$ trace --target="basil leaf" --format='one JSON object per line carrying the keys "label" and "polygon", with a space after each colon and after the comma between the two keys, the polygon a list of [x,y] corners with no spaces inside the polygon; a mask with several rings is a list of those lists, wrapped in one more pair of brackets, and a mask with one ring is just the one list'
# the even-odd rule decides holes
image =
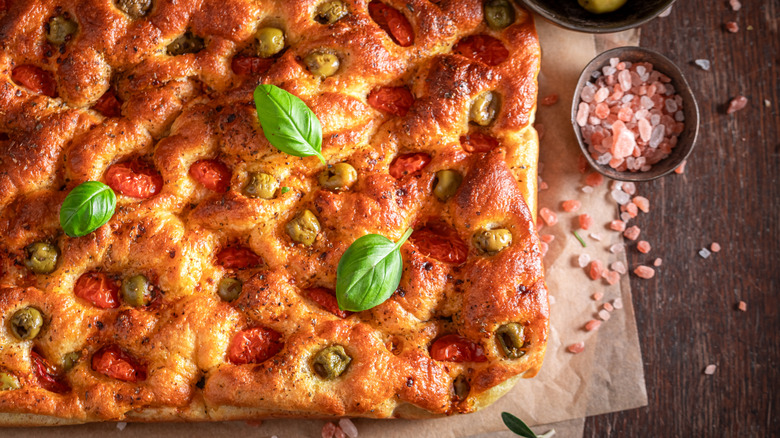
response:
{"label": "basil leaf", "polygon": [[289,187],[285,186],[281,188],[281,194],[284,194],[290,191],[292,189]]}
{"label": "basil leaf", "polygon": [[272,145],[281,151],[293,156],[306,157],[316,155],[324,165],[325,160],[321,153],[322,139],[321,125],[315,114],[310,110],[302,100],[290,93],[276,86],[268,84],[262,84],[257,86],[254,92],[254,98],[257,114],[266,138]]}
{"label": "basil leaf", "polygon": [[501,416],[504,423],[508,428],[511,431],[520,436],[527,438],[537,438],[537,435],[521,420],[517,417],[507,412],[502,412]]}
{"label": "basil leaf", "polygon": [[372,308],[384,302],[392,295],[399,285],[403,268],[403,262],[400,250],[401,245],[407,240],[413,231],[410,227],[399,241],[395,243],[383,236],[375,234],[364,235],[353,242],[341,257],[337,269],[336,295],[340,309],[357,312]]}
{"label": "basil leaf", "polygon": [[116,196],[112,189],[105,184],[95,181],[87,181],[74,188],[66,197],[60,209],[60,225],[69,237],[79,237],[89,234],[110,220],[114,213],[116,204]]}

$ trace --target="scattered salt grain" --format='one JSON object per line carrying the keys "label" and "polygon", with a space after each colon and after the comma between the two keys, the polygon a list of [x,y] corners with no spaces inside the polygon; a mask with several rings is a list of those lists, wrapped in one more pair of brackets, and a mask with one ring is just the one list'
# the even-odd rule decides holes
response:
{"label": "scattered salt grain", "polygon": [[739,95],[730,101],[726,113],[731,114],[735,112],[743,109],[748,104],[748,100],[745,96]]}
{"label": "scattered salt grain", "polygon": [[620,190],[612,190],[610,193],[611,196],[618,204],[623,205],[627,204],[631,199],[630,195]]}
{"label": "scattered salt grain", "polygon": [[591,172],[586,176],[585,180],[585,184],[591,187],[596,187],[600,185],[601,185],[604,180],[604,179],[603,175],[597,172]]}
{"label": "scattered salt grain", "polygon": [[628,222],[632,219],[632,217],[629,212],[624,212],[620,214],[620,218],[622,221],[627,223]]}
{"label": "scattered salt grain", "polygon": [[733,11],[738,11],[740,10],[742,5],[741,4],[739,0],[729,0],[729,3]]}
{"label": "scattered salt grain", "polygon": [[582,214],[578,216],[579,228],[585,230],[587,230],[593,225],[594,221],[592,217],[590,215],[586,214]]}
{"label": "scattered salt grain", "polygon": [[602,323],[600,320],[592,319],[586,323],[584,327],[586,331],[590,332],[598,329]]}
{"label": "scattered salt grain", "polygon": [[622,244],[617,243],[612,245],[611,245],[609,249],[611,253],[615,254],[620,252],[624,251],[624,245]]}
{"label": "scattered salt grain", "polygon": [[601,292],[595,292],[592,296],[591,298],[595,301],[600,301],[603,297],[603,293]]}
{"label": "scattered salt grain", "polygon": [[612,230],[619,232],[621,232],[625,231],[626,227],[626,223],[624,221],[618,220],[614,220],[610,222],[609,227]]}
{"label": "scattered salt grain", "polygon": [[715,242],[713,242],[710,247],[711,252],[715,253],[720,251],[721,249],[721,247],[719,243]]}
{"label": "scattered salt grain", "polygon": [[323,427],[321,431],[321,437],[324,438],[333,438],[336,432],[337,427],[334,423],[328,422]]}
{"label": "scattered salt grain", "polygon": [[709,71],[711,67],[711,62],[707,59],[698,59],[694,61],[695,64],[705,71]]}
{"label": "scattered salt grain", "polygon": [[637,250],[642,253],[645,254],[649,253],[651,249],[651,245],[646,241],[642,240],[637,243]]}
{"label": "scattered salt grain", "polygon": [[615,298],[612,303],[614,308],[617,309],[622,309],[623,307],[623,303],[622,298],[618,297],[619,298]]}
{"label": "scattered salt grain", "polygon": [[677,174],[683,174],[685,170],[685,167],[687,163],[687,160],[683,160],[680,165],[676,168],[675,168],[674,172]]}
{"label": "scattered salt grain", "polygon": [[764,99],[764,106],[768,108],[771,107],[771,101],[767,99]]}
{"label": "scattered salt grain", "polygon": [[602,307],[603,307],[603,309],[609,312],[612,312],[614,309],[613,305],[611,303],[607,302],[605,302]]}
{"label": "scattered salt grain", "polygon": [[657,267],[661,266],[663,262],[661,258],[656,258],[653,263],[654,266]]}
{"label": "scattered salt grain", "polygon": [[660,14],[659,13],[659,17],[663,18],[668,16],[670,15],[672,10],[672,6],[669,6],[667,9]]}
{"label": "scattered salt grain", "polygon": [[704,248],[702,248],[702,249],[698,251],[698,253],[702,258],[707,259],[711,254],[711,253],[708,249]]}
{"label": "scattered salt grain", "polygon": [[620,280],[620,274],[614,271],[605,271],[604,275],[603,273],[603,278],[606,280],[609,285],[613,285],[619,282]]}
{"label": "scattered salt grain", "polygon": [[548,226],[553,226],[558,222],[557,215],[552,211],[548,208],[544,207],[539,210],[539,214]]}
{"label": "scattered salt grain", "polygon": [[738,22],[730,21],[725,24],[725,26],[728,32],[733,33],[737,33],[739,30]]}
{"label": "scattered salt grain", "polygon": [[639,227],[635,226],[631,226],[624,231],[623,234],[627,239],[634,241],[639,237],[641,231]]}
{"label": "scattered salt grain", "polygon": [[622,190],[623,183],[622,181],[614,180],[613,180],[610,187],[612,191],[613,190]]}
{"label": "scattered salt grain", "polygon": [[631,182],[624,182],[621,188],[624,192],[630,195],[634,195],[636,192],[636,187],[635,183]]}
{"label": "scattered salt grain", "polygon": [[118,428],[121,432],[122,431],[126,428],[128,423],[126,422],[117,422],[116,424],[117,430]]}
{"label": "scattered salt grain", "polygon": [[610,312],[607,311],[603,309],[598,312],[599,319],[600,318],[604,321],[605,321],[609,320],[611,316]]}
{"label": "scattered salt grain", "polygon": [[704,374],[707,375],[713,375],[715,372],[717,367],[713,364],[708,364],[704,370]]}
{"label": "scattered salt grain", "polygon": [[590,233],[589,236],[592,239],[596,241],[601,241],[602,239],[602,237],[598,234],[594,233]]}
{"label": "scattered salt grain", "polygon": [[738,309],[741,311],[745,312],[747,310],[747,306],[746,302],[742,301],[740,301],[738,305]]}
{"label": "scattered salt grain", "polygon": [[578,265],[580,268],[584,268],[588,265],[591,260],[591,258],[589,254],[583,253],[578,256]]}
{"label": "scattered salt grain", "polygon": [[640,265],[635,268],[634,273],[639,277],[644,279],[648,279],[653,278],[655,274],[655,270],[652,268],[647,266],[641,265]]}
{"label": "scattered salt grain", "polygon": [[555,236],[550,234],[543,234],[539,236],[542,241],[549,244],[550,243],[555,239]]}
{"label": "scattered salt grain", "polygon": [[550,295],[548,297],[549,304],[551,305],[555,304],[556,301],[554,296]]}
{"label": "scattered salt grain", "polygon": [[568,212],[574,212],[578,210],[581,206],[581,202],[577,200],[567,200],[562,202],[562,207],[563,211]]}
{"label": "scattered salt grain", "polygon": [[604,269],[603,263],[599,260],[592,260],[589,265],[588,269],[588,273],[589,277],[593,280],[598,280],[601,276]]}
{"label": "scattered salt grain", "polygon": [[585,348],[585,345],[583,341],[572,344],[567,347],[567,351],[573,354],[577,354],[583,352]]}
{"label": "scattered salt grain", "polygon": [[614,271],[618,272],[620,274],[625,274],[627,271],[625,264],[621,261],[614,261],[610,266],[610,268]]}
{"label": "scattered salt grain", "polygon": [[584,185],[581,189],[582,192],[588,194],[592,193],[594,190],[595,189],[591,186],[586,185],[585,187]]}
{"label": "scattered salt grain", "polygon": [[343,418],[339,420],[339,426],[349,438],[358,438],[358,431],[356,427],[352,421],[347,418]]}

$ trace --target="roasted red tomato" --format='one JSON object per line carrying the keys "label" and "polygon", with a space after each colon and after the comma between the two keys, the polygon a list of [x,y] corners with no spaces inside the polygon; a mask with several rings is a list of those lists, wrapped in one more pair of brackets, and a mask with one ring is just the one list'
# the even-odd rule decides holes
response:
{"label": "roasted red tomato", "polygon": [[231,67],[234,73],[238,75],[255,75],[263,73],[267,71],[276,60],[272,58],[266,58],[242,56],[235,56],[231,62]]}
{"label": "roasted red tomato", "polygon": [[484,63],[491,66],[495,66],[500,64],[509,57],[509,53],[501,41],[493,37],[486,35],[471,35],[460,40],[453,48],[453,52],[461,55]]}
{"label": "roasted red tomato", "polygon": [[466,261],[468,253],[468,246],[458,236],[454,230],[441,227],[427,227],[414,231],[410,238],[419,251],[424,254],[435,259],[446,263],[461,264]]}
{"label": "roasted red tomato", "polygon": [[56,83],[52,74],[36,66],[30,65],[21,65],[16,67],[12,71],[12,78],[14,82],[27,88],[36,93],[39,93],[51,97],[56,97]]}
{"label": "roasted red tomato", "polygon": [[369,13],[371,17],[391,38],[395,43],[403,47],[411,46],[414,42],[414,34],[412,26],[404,15],[397,10],[379,1],[372,1],[369,5]]}
{"label": "roasted red tomato", "polygon": [[74,287],[74,294],[78,297],[90,302],[95,306],[103,309],[116,308],[120,305],[118,297],[119,290],[118,286],[103,273],[95,272],[90,272],[82,275],[77,281]]}
{"label": "roasted red tomato", "polygon": [[390,166],[389,171],[390,175],[397,179],[400,179],[408,175],[414,174],[422,170],[431,160],[430,154],[422,153],[413,153],[399,156],[394,160]]}
{"label": "roasted red tomato", "polygon": [[478,153],[489,152],[498,146],[498,141],[492,136],[479,132],[473,132],[475,133],[460,137],[461,146],[468,152],[474,152]]}
{"label": "roasted red tomato", "polygon": [[222,193],[226,192],[229,188],[232,174],[231,170],[224,164],[216,160],[206,159],[208,160],[199,160],[192,165],[189,170],[189,174],[197,181],[210,190]]}
{"label": "roasted red tomato", "polygon": [[112,345],[103,348],[94,354],[92,358],[92,369],[111,378],[128,382],[134,382],[146,380],[146,369],[131,356],[122,350],[118,346]]}
{"label": "roasted red tomato", "polygon": [[397,116],[405,116],[414,102],[414,98],[409,90],[405,87],[378,87],[371,91],[367,98],[368,103],[374,108]]}
{"label": "roasted red tomato", "polygon": [[69,391],[70,387],[62,379],[55,375],[50,364],[40,355],[34,351],[30,353],[33,371],[36,377],[39,386],[48,391],[61,394]]}
{"label": "roasted red tomato", "polygon": [[135,160],[131,162],[118,163],[110,166],[105,176],[107,184],[115,191],[123,195],[143,199],[148,198],[156,194],[161,190],[163,183],[162,177],[154,168],[139,160]]}
{"label": "roasted red tomato", "polygon": [[258,266],[262,263],[262,259],[248,248],[244,247],[226,247],[217,254],[217,263],[222,266],[228,269],[244,269]]}
{"label": "roasted red tomato", "polygon": [[112,89],[109,89],[102,95],[94,105],[92,108],[99,112],[106,117],[119,117],[121,114],[121,103]]}
{"label": "roasted red tomato", "polygon": [[272,357],[283,347],[280,341],[281,335],[277,332],[273,330],[261,327],[257,327],[244,330],[236,334],[229,345],[228,352],[228,359],[235,364],[260,363]]}
{"label": "roasted red tomato", "polygon": [[433,359],[439,361],[462,362],[485,362],[487,359],[481,346],[467,338],[456,334],[448,334],[436,340],[430,347],[430,354]]}
{"label": "roasted red tomato", "polygon": [[342,310],[339,308],[336,296],[333,292],[327,289],[318,287],[318,288],[309,289],[307,292],[308,299],[309,298],[317,303],[322,307],[340,318],[345,318],[352,314],[353,312]]}

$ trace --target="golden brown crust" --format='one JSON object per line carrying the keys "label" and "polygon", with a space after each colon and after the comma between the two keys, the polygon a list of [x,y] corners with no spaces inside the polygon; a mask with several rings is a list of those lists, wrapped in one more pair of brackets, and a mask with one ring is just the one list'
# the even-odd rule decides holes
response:
{"label": "golden brown crust", "polygon": [[[0,370],[18,377],[21,389],[0,391],[0,425],[45,425],[107,420],[178,421],[347,416],[419,418],[475,411],[503,395],[517,378],[536,375],[544,355],[549,320],[546,288],[535,229],[537,136],[532,127],[540,52],[531,16],[518,8],[515,23],[501,31],[490,30],[483,21],[481,0],[384,1],[404,14],[415,32],[414,45],[400,48],[369,16],[367,0],[345,0],[350,14],[328,27],[313,20],[317,0],[263,2],[240,0],[156,1],[147,16],[132,20],[109,0],[10,1],[0,15]],[[398,239],[406,228],[445,223],[469,247],[465,263],[457,265],[426,256],[412,240],[403,246],[404,272],[398,291],[382,305],[343,319],[326,310],[305,292],[312,287],[335,288],[337,263],[350,243],[368,232]],[[251,92],[258,83],[274,83],[301,97],[323,123],[323,153],[329,163],[348,162],[358,171],[358,181],[348,190],[334,193],[319,186],[316,176],[323,168],[316,158],[299,158],[280,153],[265,139],[256,116]],[[164,180],[160,193],[143,200],[118,194],[116,213],[109,223],[83,238],[68,238],[59,227],[59,207],[68,191],[86,180],[104,181],[110,165],[139,158],[151,164]],[[114,281],[139,272],[150,279],[158,293],[150,306],[102,309],[74,295],[74,285],[83,273],[102,271]],[[282,350],[264,362],[236,365],[227,360],[227,348],[238,330],[263,326],[281,334]],[[255,30],[268,24],[284,29],[287,47],[265,71],[242,75],[232,70],[231,60],[252,51]],[[136,382],[121,381],[95,371],[90,358],[107,345],[120,347],[147,369],[147,377]],[[428,348],[436,338],[455,332],[481,345],[487,362],[434,361]],[[450,52],[462,37],[483,34],[494,36],[509,50],[507,59],[494,67]],[[320,348],[339,343],[353,359],[344,375],[329,382],[313,373],[312,357]],[[373,109],[366,96],[379,86],[407,86],[415,100],[406,115],[394,115]],[[189,166],[202,159],[218,159],[232,171],[228,192],[214,193],[192,178]],[[46,240],[62,251],[56,270],[48,275],[31,273],[24,265],[26,245]],[[285,223],[304,208],[316,213],[322,229],[312,247],[294,244],[285,232]],[[9,316],[24,306],[34,306],[45,314],[42,333],[32,341],[20,341],[10,333]],[[291,190],[271,200],[249,198],[241,194],[251,172],[267,172]],[[506,359],[494,335],[498,327],[513,321],[524,326],[527,352],[519,359]],[[48,97],[13,80],[14,68],[31,64],[53,74],[57,97]],[[496,91],[502,102],[495,122],[483,129],[468,122],[471,102],[484,91]],[[477,229],[502,227],[511,231],[513,244],[496,255],[481,254],[471,241]],[[300,58],[325,46],[341,58],[339,73],[325,80],[309,73]],[[260,265],[233,272],[218,264],[214,255],[227,246],[245,246],[263,258]],[[387,172],[397,155],[424,151],[433,159],[419,174],[396,179]],[[78,31],[62,47],[46,42],[46,22],[65,12],[78,23]],[[465,176],[455,196],[444,203],[431,195],[437,170],[455,169]],[[204,38],[204,50],[170,57],[165,46],[187,31]],[[56,393],[44,388],[34,368],[34,353],[46,359],[67,390]],[[477,130],[495,137],[500,147],[488,152],[467,152],[459,139]],[[217,284],[228,272],[245,282],[239,299],[227,304],[217,296]],[[121,117],[106,117],[93,107],[109,89],[121,101]],[[454,397],[453,381],[462,374],[471,386],[466,399]],[[64,371],[64,357],[74,351],[81,357],[72,369]]]}

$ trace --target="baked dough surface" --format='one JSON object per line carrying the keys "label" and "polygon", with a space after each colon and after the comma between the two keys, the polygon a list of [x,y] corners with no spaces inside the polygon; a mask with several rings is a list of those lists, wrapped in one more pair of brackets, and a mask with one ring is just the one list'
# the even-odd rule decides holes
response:
{"label": "baked dough surface", "polygon": [[[484,24],[482,1],[384,0],[409,20],[416,36],[411,47],[400,47],[369,17],[367,1],[346,0],[349,15],[329,26],[312,20],[318,1],[156,0],[147,15],[133,21],[109,0],[0,0],[0,370],[18,377],[20,389],[0,391],[0,425],[44,425],[99,421],[173,421],[345,416],[418,418],[471,412],[502,395],[519,376],[533,377],[541,366],[548,333],[548,301],[535,225],[538,138],[533,128],[540,51],[531,15],[517,8],[514,24],[498,32]],[[445,263],[421,253],[412,239],[402,247],[404,269],[400,287],[390,299],[376,308],[340,318],[307,297],[306,291],[317,286],[334,290],[338,260],[352,241],[369,232],[397,240],[406,229],[433,223],[447,224],[470,248],[463,264]],[[323,123],[323,154],[329,163],[348,162],[357,169],[358,182],[348,190],[333,193],[318,185],[317,175],[324,168],[315,157],[299,158],[280,153],[266,141],[256,117],[251,93],[258,83],[274,83],[302,98]],[[116,213],[109,223],[83,238],[68,238],[58,224],[59,206],[71,188],[87,180],[103,181],[110,165],[140,157],[152,164],[164,180],[161,192],[145,200],[118,195]],[[78,277],[95,270],[117,279],[142,272],[161,293],[149,306],[101,309],[73,294]],[[263,363],[231,364],[226,353],[234,334],[249,327],[267,327],[281,334],[282,350]],[[287,47],[264,72],[239,75],[230,68],[233,57],[251,50],[257,29],[270,24],[284,29]],[[90,357],[105,345],[116,345],[146,367],[147,377],[136,382],[119,381],[93,370]],[[432,360],[428,348],[436,338],[454,332],[480,344],[488,361],[456,363]],[[453,46],[465,36],[485,34],[501,40],[509,56],[495,67],[451,52]],[[396,117],[368,105],[366,96],[378,86],[406,86],[416,99],[406,115]],[[326,381],[314,374],[310,359],[320,348],[341,344],[353,360],[341,377]],[[212,192],[189,176],[189,166],[201,159],[218,159],[232,171],[227,193]],[[52,242],[62,251],[56,270],[49,275],[31,273],[25,266],[25,246],[38,241]],[[495,256],[480,254],[471,241],[475,230],[495,225],[512,230],[513,244]],[[26,305],[42,310],[44,325],[36,339],[21,342],[10,332],[10,315]],[[314,212],[322,227],[313,246],[294,244],[284,225],[303,208]],[[53,74],[57,97],[49,97],[14,82],[11,72],[20,65],[33,65]],[[243,196],[249,172],[266,171],[291,190],[270,200]],[[507,360],[496,341],[495,329],[511,321],[525,327],[526,355]],[[491,89],[501,97],[496,121],[482,129],[469,122],[469,107],[476,96]],[[332,49],[342,61],[338,73],[324,79],[310,73],[300,59],[320,47]],[[261,266],[233,271],[218,264],[214,255],[227,246],[245,246],[262,258]],[[397,179],[387,172],[397,155],[423,151],[433,158],[419,174]],[[30,358],[33,350],[48,361],[69,390],[57,394],[40,387]],[[45,41],[49,19],[65,12],[78,24],[78,32],[59,48]],[[465,176],[457,194],[444,203],[431,194],[437,170],[456,169]],[[205,48],[196,53],[169,57],[165,47],[187,31],[204,39]],[[499,146],[489,152],[467,152],[459,139],[478,130],[497,138]],[[216,284],[228,274],[245,282],[240,297],[231,303],[220,300]],[[121,116],[109,118],[92,108],[109,88],[121,101]],[[462,374],[470,386],[467,398],[453,396],[453,381]],[[81,358],[66,372],[64,357],[74,351]]]}

